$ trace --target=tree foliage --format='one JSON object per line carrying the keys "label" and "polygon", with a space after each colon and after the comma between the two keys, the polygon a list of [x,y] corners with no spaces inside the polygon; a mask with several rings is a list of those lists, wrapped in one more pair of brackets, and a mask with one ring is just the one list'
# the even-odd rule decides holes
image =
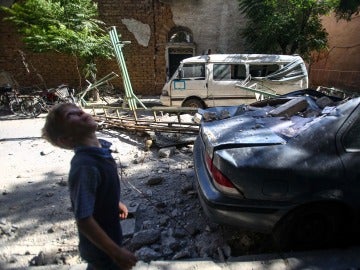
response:
{"label": "tree foliage", "polygon": [[82,60],[83,66],[83,76],[95,78],[96,71],[95,58],[102,57],[108,58],[112,56],[111,44],[104,30],[105,23],[98,19],[98,11],[97,4],[89,0],[25,0],[13,4],[10,8],[1,7],[8,15],[6,19],[12,21],[17,27],[18,31],[22,34],[24,42],[31,51],[38,52],[43,52],[54,51],[73,55]]}
{"label": "tree foliage", "polygon": [[336,17],[339,19],[351,20],[351,16],[355,14],[359,14],[360,0],[340,0],[339,4],[335,7]]}
{"label": "tree foliage", "polygon": [[[247,16],[248,21],[242,32],[242,35],[250,48],[257,53],[264,53],[299,54],[306,59],[309,57],[311,51],[319,51],[327,47],[327,37],[328,35],[321,22],[320,16],[327,14],[332,11],[336,11],[339,18],[345,18],[344,10],[349,10],[339,3],[349,1],[333,0],[238,0],[240,10]],[[359,2],[360,0],[354,0],[352,1]]]}

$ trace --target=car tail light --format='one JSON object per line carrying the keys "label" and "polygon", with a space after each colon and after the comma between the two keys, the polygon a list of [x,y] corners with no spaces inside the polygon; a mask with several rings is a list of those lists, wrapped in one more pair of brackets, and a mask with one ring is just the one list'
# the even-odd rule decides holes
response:
{"label": "car tail light", "polygon": [[229,179],[214,165],[211,158],[208,153],[205,153],[205,160],[207,168],[210,174],[211,174],[214,181],[214,185],[221,191],[228,194],[235,195],[240,195],[240,193],[235,187]]}

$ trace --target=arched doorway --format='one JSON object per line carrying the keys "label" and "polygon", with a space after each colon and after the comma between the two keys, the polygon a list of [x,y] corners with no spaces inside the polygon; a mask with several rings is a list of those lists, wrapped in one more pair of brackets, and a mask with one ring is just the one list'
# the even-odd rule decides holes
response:
{"label": "arched doorway", "polygon": [[167,80],[173,75],[177,68],[181,60],[195,55],[195,45],[193,41],[193,36],[189,28],[182,27],[175,27],[169,31],[168,38],[168,42],[166,48],[166,60]]}

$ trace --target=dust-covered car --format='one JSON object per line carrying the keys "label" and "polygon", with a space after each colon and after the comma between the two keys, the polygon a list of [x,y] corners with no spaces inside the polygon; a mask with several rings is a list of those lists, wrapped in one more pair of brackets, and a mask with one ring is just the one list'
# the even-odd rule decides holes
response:
{"label": "dust-covered car", "polygon": [[335,242],[343,238],[358,221],[360,206],[360,97],[345,100],[326,95],[314,90],[306,89],[275,98],[251,104],[232,107],[216,107],[200,111],[202,118],[199,135],[194,145],[194,165],[196,173],[196,185],[204,212],[215,222],[228,224],[259,232],[272,233],[279,246],[315,247]]}

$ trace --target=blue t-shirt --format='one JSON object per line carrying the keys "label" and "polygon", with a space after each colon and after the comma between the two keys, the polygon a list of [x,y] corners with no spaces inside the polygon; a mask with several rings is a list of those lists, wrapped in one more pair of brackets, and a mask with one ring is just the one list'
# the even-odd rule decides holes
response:
{"label": "blue t-shirt", "polygon": [[[110,148],[111,143],[104,140],[99,140],[103,148],[93,147],[79,147],[75,148],[75,154],[71,162],[71,166],[69,174],[69,186],[71,202],[75,217],[78,220],[93,216],[100,226],[114,242],[120,245],[122,238],[122,233],[119,218],[120,185],[117,166],[111,154]],[[86,260],[103,259],[108,256],[99,249],[81,233],[79,231],[79,248],[81,256]]]}

